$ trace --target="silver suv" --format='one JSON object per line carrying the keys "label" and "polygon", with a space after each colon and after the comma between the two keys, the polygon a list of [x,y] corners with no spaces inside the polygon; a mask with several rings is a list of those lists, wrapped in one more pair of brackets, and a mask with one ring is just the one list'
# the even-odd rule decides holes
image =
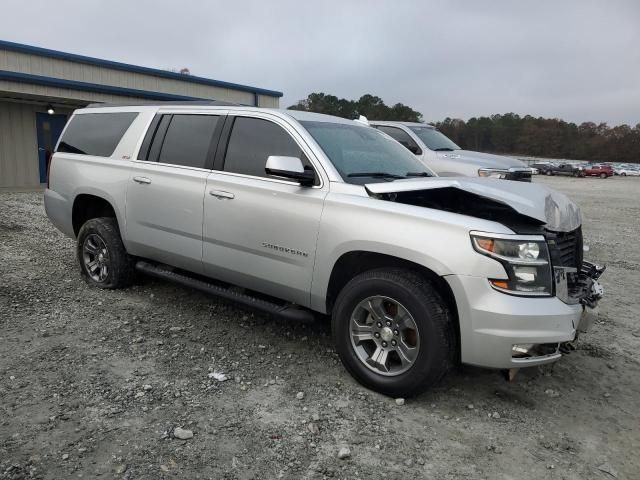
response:
{"label": "silver suv", "polygon": [[531,182],[532,170],[526,166],[524,162],[514,158],[460,149],[461,148],[433,126],[424,123],[383,121],[371,121],[369,124],[389,135],[408,149],[428,167],[441,176],[475,176]]}
{"label": "silver suv", "polygon": [[48,216],[58,229],[76,240],[81,275],[92,287],[119,288],[132,284],[136,271],[170,280],[278,315],[302,320],[315,313],[331,315],[335,347],[348,371],[364,385],[390,395],[411,395],[434,384],[457,362],[501,369],[513,369],[557,361],[565,342],[572,342],[580,330],[586,330],[602,291],[596,281],[602,269],[582,260],[581,216],[577,207],[562,195],[539,185],[477,178],[438,178],[396,141],[372,128],[341,118],[303,112],[269,110],[236,106],[167,105],[87,108],[75,112],[64,131],[52,159],[45,205]]}

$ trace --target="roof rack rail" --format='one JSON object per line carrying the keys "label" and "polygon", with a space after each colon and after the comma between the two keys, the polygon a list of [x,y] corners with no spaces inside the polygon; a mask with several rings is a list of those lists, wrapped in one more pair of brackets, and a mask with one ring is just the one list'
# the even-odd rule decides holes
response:
{"label": "roof rack rail", "polygon": [[146,102],[136,102],[114,103],[91,103],[84,108],[113,107],[136,106],[170,105],[177,106],[183,105],[186,106],[249,106],[243,104],[223,101],[211,100],[183,100],[179,101],[168,101]]}

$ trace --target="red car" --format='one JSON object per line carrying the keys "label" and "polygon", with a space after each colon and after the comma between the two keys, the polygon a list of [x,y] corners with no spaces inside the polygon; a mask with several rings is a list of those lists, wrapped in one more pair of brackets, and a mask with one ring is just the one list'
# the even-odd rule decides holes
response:
{"label": "red car", "polygon": [[614,175],[614,171],[611,165],[588,165],[584,168],[583,172],[585,176],[598,176],[603,179]]}

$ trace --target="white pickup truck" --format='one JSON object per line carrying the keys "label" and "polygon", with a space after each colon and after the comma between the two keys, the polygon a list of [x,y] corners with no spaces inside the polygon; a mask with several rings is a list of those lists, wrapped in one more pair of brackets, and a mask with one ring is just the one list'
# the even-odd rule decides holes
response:
{"label": "white pickup truck", "polygon": [[429,168],[441,176],[477,176],[491,178],[531,182],[532,169],[528,167],[520,160],[510,157],[466,150],[461,148],[433,126],[427,124],[414,122],[372,121],[369,124],[389,135],[408,149]]}
{"label": "white pickup truck", "polygon": [[65,128],[51,162],[49,184],[44,197],[47,214],[56,227],[76,240],[81,275],[91,286],[117,289],[131,284],[137,271],[179,283],[279,315],[302,320],[316,313],[330,315],[336,349],[348,371],[364,385],[390,395],[411,395],[435,384],[456,361],[505,370],[548,363],[561,358],[561,344],[574,340],[579,330],[585,330],[602,292],[596,280],[603,270],[583,260],[580,210],[565,196],[539,185],[482,178],[442,178],[435,176],[416,157],[384,133],[352,121],[319,114],[235,106],[170,105],[86,108],[76,111]]}

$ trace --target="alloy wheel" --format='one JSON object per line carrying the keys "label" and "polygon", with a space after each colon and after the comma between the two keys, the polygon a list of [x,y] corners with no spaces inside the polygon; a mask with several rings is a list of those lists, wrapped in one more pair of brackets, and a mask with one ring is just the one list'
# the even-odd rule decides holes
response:
{"label": "alloy wheel", "polygon": [[84,267],[87,273],[95,282],[102,283],[107,279],[111,268],[111,264],[108,250],[104,241],[98,234],[92,233],[86,237],[83,243],[82,252]]}
{"label": "alloy wheel", "polygon": [[351,316],[349,328],[352,346],[359,360],[368,368],[379,374],[387,376],[394,376],[402,374],[412,367],[418,355],[420,346],[420,338],[416,322],[406,308],[396,300],[388,297],[376,295],[362,300],[355,308]]}

